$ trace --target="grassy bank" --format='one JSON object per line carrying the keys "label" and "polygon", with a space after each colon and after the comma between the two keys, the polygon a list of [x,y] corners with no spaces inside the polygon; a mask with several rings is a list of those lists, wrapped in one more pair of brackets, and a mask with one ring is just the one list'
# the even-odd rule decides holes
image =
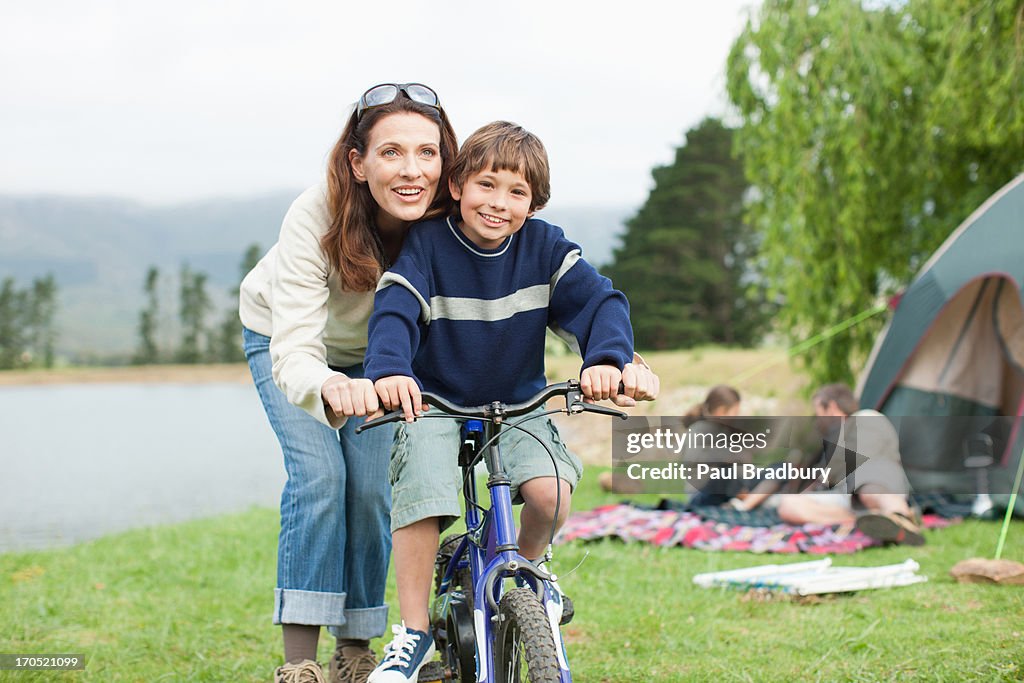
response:
{"label": "grassy bank", "polygon": [[100,383],[175,383],[252,382],[247,365],[241,363],[237,364],[171,365],[107,367],[72,367],[53,369],[7,370],[0,371],[0,386]]}
{"label": "grassy bank", "polygon": [[[577,619],[566,628],[577,681],[621,682],[848,680],[1019,680],[1024,674],[1024,591],[1019,588],[955,584],[947,572],[956,561],[973,556],[992,556],[999,525],[970,521],[930,534],[926,547],[874,549],[837,559],[837,564],[880,565],[915,558],[930,581],[914,586],[827,598],[809,603],[752,601],[737,593],[696,589],[690,581],[694,573],[774,562],[803,561],[808,557],[761,556],[602,542],[559,547],[555,564],[577,606]],[[149,530],[135,531],[60,550],[0,555],[0,653],[85,653],[89,660],[86,671],[64,673],[0,672],[0,681],[72,680],[97,681],[268,681],[280,654],[279,631],[270,625],[277,526],[276,511],[254,510],[243,514]],[[581,510],[616,498],[596,488],[596,468],[587,472],[574,505]],[[1024,560],[1024,522],[1013,523],[1004,557]],[[321,661],[330,656],[327,637],[321,641]],[[387,593],[396,617],[393,587]]]}
{"label": "grassy bank", "polygon": [[[763,367],[762,371],[738,384],[740,389],[749,393],[774,397],[798,396],[804,384],[804,380],[793,371],[783,351],[778,349],[731,349],[708,347],[685,351],[645,352],[644,356],[658,373],[666,390],[682,386],[706,386],[732,381],[748,370]],[[0,370],[0,386],[70,383],[93,383],[164,382],[187,383],[251,381],[247,365],[234,364],[124,366],[120,367],[71,367],[54,369]],[[548,376],[557,381],[579,375],[579,359],[567,353],[548,357]]]}

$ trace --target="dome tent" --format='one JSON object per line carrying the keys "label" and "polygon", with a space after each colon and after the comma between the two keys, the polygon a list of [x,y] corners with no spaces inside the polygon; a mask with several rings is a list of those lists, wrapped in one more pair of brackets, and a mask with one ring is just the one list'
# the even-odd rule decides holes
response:
{"label": "dome tent", "polygon": [[961,224],[927,262],[899,300],[887,326],[879,336],[858,387],[862,407],[874,408],[890,417],[899,430],[901,456],[914,490],[965,493],[976,489],[978,472],[966,465],[971,456],[989,454],[993,462],[986,474],[994,492],[1009,492],[1024,445],[1024,208],[1024,173],[998,191]]}

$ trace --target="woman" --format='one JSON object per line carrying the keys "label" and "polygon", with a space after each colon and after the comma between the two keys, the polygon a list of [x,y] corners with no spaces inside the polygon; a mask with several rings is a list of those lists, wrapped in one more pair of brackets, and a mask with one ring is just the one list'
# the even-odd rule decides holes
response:
{"label": "woman", "polygon": [[[703,402],[694,405],[681,419],[691,433],[711,437],[700,442],[707,445],[687,448],[680,455],[682,461],[691,464],[703,463],[715,470],[727,470],[735,462],[750,461],[747,454],[734,454],[719,445],[718,437],[729,436],[737,430],[730,425],[728,418],[737,417],[741,409],[741,397],[737,389],[728,385],[716,385],[710,389]],[[691,491],[690,505],[695,507],[721,504],[729,500],[733,494],[738,493],[742,482],[722,478],[698,482],[697,488]]]}
{"label": "woman", "polygon": [[315,660],[320,627],[327,624],[338,640],[330,668],[330,680],[363,681],[377,663],[368,641],[384,633],[388,612],[383,600],[390,547],[388,465],[392,434],[384,428],[356,436],[354,430],[365,415],[378,407],[371,382],[360,378],[375,284],[384,268],[396,258],[411,223],[442,214],[450,204],[445,172],[458,148],[455,135],[434,91],[424,85],[378,85],[362,95],[330,156],[325,184],[308,189],[293,204],[284,219],[279,240],[242,282],[240,303],[246,354],[264,408],[281,445],[288,477],[282,496],[274,622],[282,625],[286,663],[275,671],[275,681],[323,681],[323,672]]}
{"label": "woman", "polygon": [[710,389],[703,402],[693,405],[683,417],[683,421],[686,426],[690,426],[702,420],[709,418],[736,417],[740,414],[741,404],[741,397],[738,390],[728,385],[716,385]]}
{"label": "woman", "polygon": [[[706,432],[714,434],[726,428],[715,419],[739,416],[741,396],[737,390],[727,385],[715,385],[708,393],[703,402],[695,404],[681,417],[683,426],[696,433]],[[604,491],[625,494],[645,493],[645,482],[626,478],[616,480],[612,472],[602,472],[598,478],[598,484]],[[683,454],[680,460],[690,463],[702,462],[717,463],[721,458],[721,451],[710,449],[710,454],[694,448],[688,448]],[[710,491],[705,496],[704,491],[695,489],[688,485],[687,491],[691,494],[690,503],[698,505],[717,504],[722,501],[712,495]]]}
{"label": "woman", "polygon": [[[248,361],[265,410],[281,444],[288,478],[282,497],[274,623],[282,624],[286,663],[275,672],[276,681],[323,681],[315,656],[320,627],[327,624],[338,640],[330,671],[331,681],[363,682],[377,663],[368,642],[384,633],[388,612],[383,600],[390,548],[388,466],[393,435],[383,428],[355,436],[360,418],[375,411],[379,403],[371,383],[361,375],[375,284],[386,267],[396,259],[411,223],[441,215],[451,208],[447,176],[458,142],[434,90],[420,84],[381,84],[364,92],[329,158],[326,184],[306,190],[295,202],[284,219],[279,240],[242,283],[240,308]],[[638,358],[634,363],[637,379],[636,400],[657,396],[658,380]]]}

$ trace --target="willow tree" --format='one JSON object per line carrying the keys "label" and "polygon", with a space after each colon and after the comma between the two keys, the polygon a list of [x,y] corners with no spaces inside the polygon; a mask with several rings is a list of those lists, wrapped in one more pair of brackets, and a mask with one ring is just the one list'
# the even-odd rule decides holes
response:
{"label": "willow tree", "polygon": [[[785,302],[777,322],[794,339],[807,337],[872,306],[907,283],[927,256],[981,201],[1021,170],[1024,152],[1021,93],[1024,86],[1021,35],[1023,5],[1017,0],[979,2],[915,0],[903,3],[814,2],[810,0],[766,0],[733,45],[728,60],[728,92],[743,121],[736,138],[753,190],[747,217],[761,237],[761,252],[769,281]],[[868,349],[882,321],[875,319],[829,339],[805,358],[815,381],[852,380],[851,364]]]}

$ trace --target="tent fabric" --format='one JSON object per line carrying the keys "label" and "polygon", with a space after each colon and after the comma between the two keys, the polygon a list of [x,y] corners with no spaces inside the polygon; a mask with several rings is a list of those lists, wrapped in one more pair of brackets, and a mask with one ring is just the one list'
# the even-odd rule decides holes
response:
{"label": "tent fabric", "polygon": [[[862,406],[879,410],[899,424],[898,416],[1024,416],[1024,182],[1024,173],[996,193],[963,222],[925,264],[900,300],[874,347],[858,388]],[[975,475],[965,473],[964,460],[985,429],[983,421],[952,419],[939,422],[946,430],[928,432],[901,430],[901,451],[912,485],[918,490],[941,490],[943,485],[958,486]],[[997,476],[1003,478],[1018,463],[1024,444],[1023,420],[1007,433],[995,434]]]}
{"label": "tent fabric", "polygon": [[972,281],[990,278],[1003,278],[1015,288],[1019,296],[1024,286],[1024,173],[994,195],[965,221],[932,256],[903,295],[887,328],[879,338],[871,355],[858,392],[863,406],[880,409],[913,354],[940,313],[957,294]]}
{"label": "tent fabric", "polygon": [[993,410],[993,414],[1006,414],[1017,406],[1004,404],[1014,402],[1004,389],[1016,385],[1015,378],[1020,373],[1024,322],[1019,294],[1002,278],[981,278],[971,282],[951,299],[928,330],[928,343],[919,345],[916,352],[908,359],[899,380],[900,386],[936,393],[952,394]]}

